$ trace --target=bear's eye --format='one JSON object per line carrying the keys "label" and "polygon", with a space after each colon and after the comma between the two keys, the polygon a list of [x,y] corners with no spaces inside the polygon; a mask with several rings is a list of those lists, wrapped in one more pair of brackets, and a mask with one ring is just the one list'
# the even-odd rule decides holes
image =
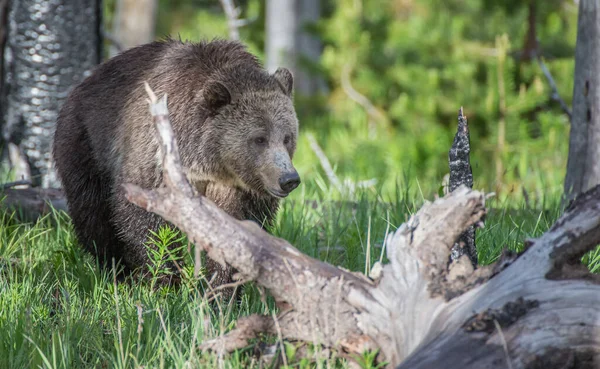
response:
{"label": "bear's eye", "polygon": [[261,146],[265,144],[266,142],[266,138],[264,137],[257,137],[254,139],[254,143],[257,145],[261,145]]}
{"label": "bear's eye", "polygon": [[289,144],[289,143],[291,139],[289,135],[286,135],[284,139],[284,143],[285,145]]}

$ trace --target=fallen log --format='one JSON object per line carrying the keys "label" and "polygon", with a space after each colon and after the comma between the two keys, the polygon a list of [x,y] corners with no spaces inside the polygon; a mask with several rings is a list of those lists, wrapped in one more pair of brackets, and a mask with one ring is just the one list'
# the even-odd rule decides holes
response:
{"label": "fallen log", "polygon": [[248,340],[264,332],[278,335],[282,338],[317,343],[344,353],[361,355],[365,350],[381,349],[379,360],[399,368],[590,368],[599,366],[600,340],[600,289],[597,276],[591,275],[579,261],[583,254],[600,243],[600,187],[595,188],[575,201],[549,231],[538,239],[528,241],[529,247],[518,257],[506,253],[496,265],[474,269],[466,254],[449,264],[450,251],[458,238],[470,225],[479,225],[486,212],[484,194],[462,186],[440,199],[426,204],[385,241],[389,262],[374,279],[336,267],[304,255],[284,240],[271,236],[252,223],[236,221],[207,199],[195,196],[192,188],[182,173],[177,149],[169,123],[166,96],[159,100],[152,98],[151,110],[162,142],[164,186],[150,191],[130,184],[125,185],[129,201],[161,216],[178,227],[214,260],[229,264],[238,270],[237,280],[254,281],[274,297],[280,311],[275,317],[254,315],[239,320],[237,327],[227,334],[202,344],[201,348],[221,351],[231,351],[248,345]]}
{"label": "fallen log", "polygon": [[12,212],[14,211],[20,221],[29,222],[34,222],[40,217],[49,214],[53,209],[67,212],[67,203],[62,190],[58,189],[41,188],[37,187],[33,188],[12,188],[10,185],[5,188],[0,188],[0,208]]}

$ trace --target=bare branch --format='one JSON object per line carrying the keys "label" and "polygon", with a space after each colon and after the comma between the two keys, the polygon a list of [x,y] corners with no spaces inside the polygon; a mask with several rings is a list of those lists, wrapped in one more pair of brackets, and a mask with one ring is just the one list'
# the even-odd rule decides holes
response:
{"label": "bare branch", "polygon": [[572,111],[566,103],[561,97],[558,91],[558,88],[549,70],[540,55],[536,53],[535,55],[539,65],[543,72],[549,84],[552,91],[551,98],[559,103],[561,108],[571,122],[572,118]]}
{"label": "bare branch", "polygon": [[167,96],[166,94],[159,100],[146,81],[144,85],[149,97],[150,111],[155,123],[161,144],[162,154],[162,163],[165,174],[162,179],[168,187],[176,188],[182,193],[188,196],[192,197],[194,192],[192,187],[187,180],[182,169],[178,148],[175,142],[174,135],[168,114],[167,101]]}
{"label": "bare branch", "polygon": [[327,157],[321,148],[313,135],[309,133],[307,136],[311,148],[319,160],[322,167],[331,184],[341,193],[345,192],[344,186],[335,173]]}
{"label": "bare branch", "polygon": [[21,180],[12,182],[5,183],[0,185],[0,189],[7,189],[16,187],[21,186],[26,186],[30,187],[32,184],[30,180],[26,180],[25,179]]}
{"label": "bare branch", "polygon": [[356,188],[367,188],[376,185],[377,181],[376,179],[372,179],[355,182],[348,179],[343,182],[336,175],[330,162],[313,135],[309,133],[307,136],[311,148],[319,160],[322,168],[324,171],[330,182],[340,193],[345,194],[353,195]]}
{"label": "bare branch", "polygon": [[341,86],[346,95],[355,102],[363,107],[367,113],[370,119],[381,122],[387,122],[387,117],[376,108],[367,97],[362,94],[353,88],[351,81],[351,67],[349,64],[345,64],[342,69],[341,74]]}
{"label": "bare branch", "polygon": [[102,37],[110,42],[114,48],[119,53],[125,51],[125,48],[119,40],[111,33],[102,28]]}
{"label": "bare branch", "polygon": [[257,338],[260,334],[269,333],[276,333],[273,324],[273,318],[269,316],[253,315],[237,319],[236,328],[224,335],[213,339],[204,341],[199,347],[201,350],[208,351],[207,350],[224,353],[228,353],[245,347],[249,345],[249,340]]}

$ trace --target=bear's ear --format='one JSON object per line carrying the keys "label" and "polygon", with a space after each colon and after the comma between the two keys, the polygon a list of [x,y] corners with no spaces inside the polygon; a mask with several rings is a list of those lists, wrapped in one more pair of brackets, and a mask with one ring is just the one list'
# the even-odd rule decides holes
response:
{"label": "bear's ear", "polygon": [[232,98],[230,92],[226,86],[220,82],[214,81],[209,81],[204,87],[202,91],[202,96],[205,107],[213,111],[217,111],[224,106],[230,103]]}
{"label": "bear's ear", "polygon": [[291,96],[293,92],[293,77],[291,71],[286,68],[278,68],[273,75],[285,94],[288,96]]}

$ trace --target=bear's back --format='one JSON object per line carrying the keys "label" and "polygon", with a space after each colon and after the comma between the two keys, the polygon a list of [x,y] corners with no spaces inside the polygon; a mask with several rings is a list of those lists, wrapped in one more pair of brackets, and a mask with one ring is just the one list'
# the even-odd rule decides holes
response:
{"label": "bear's back", "polygon": [[[66,102],[63,109],[76,117],[77,124],[81,124],[89,137],[95,160],[108,175],[114,177],[121,167],[124,155],[137,155],[137,160],[146,164],[153,161],[155,141],[143,83],[147,81],[158,96],[167,93],[172,121],[175,125],[194,108],[194,99],[206,81],[210,79],[230,78],[234,81],[252,80],[252,74],[262,75],[263,71],[257,59],[240,43],[221,40],[208,42],[190,43],[167,39],[139,46],[128,50],[114,57],[97,67],[92,74],[73,90]],[[244,76],[236,75],[236,71],[241,72]],[[140,152],[134,154],[131,150]]]}

